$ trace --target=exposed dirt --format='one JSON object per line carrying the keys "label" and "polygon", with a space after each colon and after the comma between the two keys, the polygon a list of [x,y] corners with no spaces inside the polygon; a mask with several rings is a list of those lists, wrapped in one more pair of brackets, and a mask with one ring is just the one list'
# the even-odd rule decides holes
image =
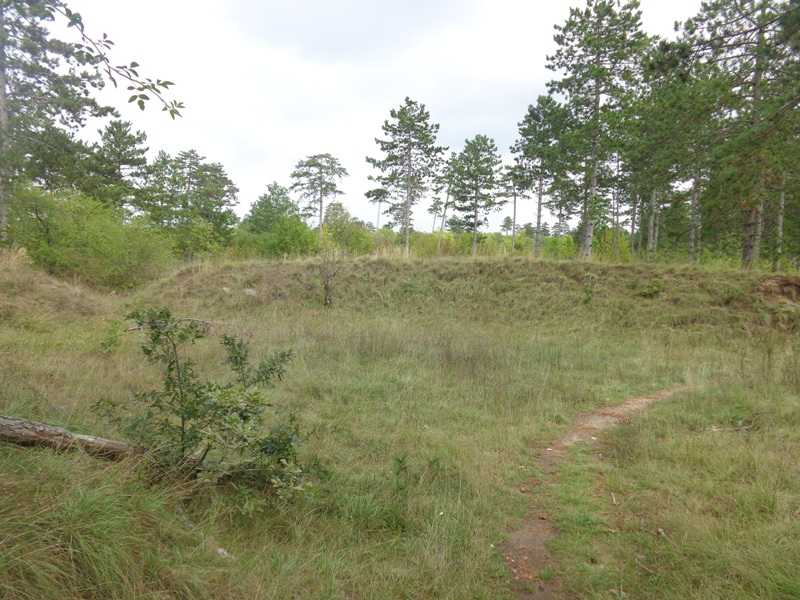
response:
{"label": "exposed dirt", "polygon": [[[500,550],[506,560],[515,580],[518,598],[525,600],[563,600],[573,598],[564,588],[558,578],[554,577],[553,560],[545,544],[557,534],[545,507],[531,503],[532,516],[522,529],[510,535],[508,540]],[[652,394],[630,399],[621,404],[602,408],[592,413],[579,415],[568,432],[550,447],[540,449],[537,453],[536,466],[551,482],[558,477],[560,462],[566,460],[565,448],[579,442],[594,443],[598,432],[621,424],[632,415],[673,394],[679,390],[663,390]]]}
{"label": "exposed dirt", "polygon": [[761,283],[761,291],[765,296],[772,297],[782,297],[790,300],[796,302],[800,301],[800,277],[792,276],[788,276],[774,275],[763,279]]}

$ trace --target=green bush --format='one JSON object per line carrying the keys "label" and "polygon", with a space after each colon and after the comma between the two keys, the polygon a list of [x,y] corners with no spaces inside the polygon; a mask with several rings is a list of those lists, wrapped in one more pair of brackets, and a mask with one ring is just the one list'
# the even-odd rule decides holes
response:
{"label": "green bush", "polygon": [[11,219],[10,239],[24,247],[36,265],[59,277],[75,279],[97,287],[111,289],[128,289],[155,277],[169,264],[171,258],[165,237],[140,219],[125,220],[119,210],[106,206],[95,200],[78,194],[54,196],[35,189],[20,189],[15,194]]}
{"label": "green bush", "polygon": [[541,251],[542,258],[559,259],[572,259],[576,257],[577,253],[574,239],[569,236],[564,237],[547,237],[542,240]]}
{"label": "green bush", "polygon": [[172,249],[176,256],[186,259],[199,258],[209,256],[218,256],[223,252],[224,243],[215,229],[214,224],[200,216],[195,215],[180,227],[170,230],[170,235],[173,243]]}
{"label": "green bush", "polygon": [[255,232],[245,225],[237,230],[234,244],[239,253],[268,257],[280,257],[288,255],[293,256],[315,254],[318,250],[318,234],[312,230],[297,216],[280,217],[271,227],[269,231],[263,232]]}
{"label": "green bush", "polygon": [[297,447],[301,440],[298,424],[292,414],[281,419],[267,410],[273,406],[267,401],[263,390],[282,378],[291,352],[275,353],[255,367],[251,364],[248,344],[231,335],[223,335],[221,340],[227,351],[226,362],[234,372],[234,380],[226,384],[205,381],[199,375],[196,364],[186,356],[186,348],[203,337],[201,321],[174,318],[167,307],[131,313],[128,318],[134,319],[136,328],[147,333],[141,349],[150,363],[161,366],[163,387],[133,394],[130,402],[120,403],[104,397],[93,408],[150,451],[162,468],[200,474],[202,479],[252,485],[259,489],[272,488],[282,497],[306,488],[303,469],[297,464]]}

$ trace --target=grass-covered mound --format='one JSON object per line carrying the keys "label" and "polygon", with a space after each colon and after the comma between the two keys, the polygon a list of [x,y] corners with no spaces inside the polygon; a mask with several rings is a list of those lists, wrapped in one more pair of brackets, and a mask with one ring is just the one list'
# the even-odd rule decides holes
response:
{"label": "grass-covered mound", "polygon": [[[310,261],[191,264],[129,295],[102,295],[45,277],[20,260],[0,264],[0,411],[115,438],[122,435],[88,408],[101,395],[117,399],[159,384],[157,371],[140,355],[141,332],[125,332],[125,314],[151,306],[171,306],[174,315],[206,319],[232,328],[259,353],[291,349],[294,357],[283,381],[268,396],[277,409],[294,412],[308,438],[299,450],[306,464],[314,464],[317,493],[284,501],[271,494],[172,480],[133,467],[39,449],[0,448],[5,479],[0,504],[0,584],[9,597],[136,597],[143,588],[155,597],[460,598],[513,598],[515,592],[496,546],[524,519],[530,500],[531,454],[566,428],[576,413],[651,391],[689,384],[712,389],[749,389],[756,398],[781,393],[788,411],[797,397],[787,378],[798,351],[792,335],[797,326],[796,279],[678,268],[537,262],[514,259],[399,261],[364,259],[346,263],[334,282],[333,309],[323,309],[318,263]],[[636,540],[618,550],[605,550],[603,577],[583,578],[598,558],[566,549],[562,569],[579,595],[608,595],[621,587],[633,597],[646,596],[648,573],[623,557]],[[204,339],[193,347],[191,356],[208,377],[223,377],[221,346]],[[664,406],[680,406],[681,419],[706,423],[706,398],[679,396]],[[709,573],[727,559],[710,543],[706,559],[692,553],[695,569]],[[621,483],[643,466],[621,460],[604,466]],[[776,479],[776,494],[790,504],[798,496],[783,477]],[[600,494],[609,485],[591,476],[579,488]],[[796,535],[788,550],[775,555],[776,569],[796,551]],[[668,441],[675,430],[654,425],[655,436]],[[675,465],[691,480],[690,458]],[[50,571],[35,568],[50,556],[55,566]],[[657,505],[642,503],[635,511],[657,511]],[[645,566],[658,573],[659,561],[648,560]],[[115,523],[104,535],[103,517]],[[733,402],[725,411],[747,411]],[[601,535],[592,544],[609,544]]]}

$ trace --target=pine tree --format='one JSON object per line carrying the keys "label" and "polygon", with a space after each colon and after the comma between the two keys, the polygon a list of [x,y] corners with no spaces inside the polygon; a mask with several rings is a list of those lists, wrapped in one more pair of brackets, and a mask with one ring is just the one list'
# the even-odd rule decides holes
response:
{"label": "pine tree", "polygon": [[338,189],[337,182],[348,175],[347,170],[339,164],[339,160],[329,154],[325,153],[310,156],[298,162],[290,177],[295,181],[291,187],[291,190],[298,192],[301,199],[306,201],[306,210],[310,216],[318,215],[319,220],[318,229],[320,238],[323,232],[324,200],[344,193]]}
{"label": "pine tree", "polygon": [[387,138],[374,140],[385,155],[382,159],[366,157],[367,162],[383,173],[377,178],[385,189],[398,192],[399,201],[392,201],[392,196],[389,197],[389,211],[393,214],[398,215],[401,221],[401,230],[404,236],[404,254],[407,259],[410,252],[410,232],[412,224],[411,213],[413,206],[418,203],[438,169],[446,148],[435,145],[439,126],[429,122],[430,116],[424,105],[406,97],[404,104],[398,109],[392,109],[389,114],[392,121],[386,120],[381,128]]}
{"label": "pine tree", "polygon": [[100,130],[100,142],[92,145],[89,156],[85,162],[83,175],[77,183],[82,191],[107,205],[119,208],[130,207],[133,201],[137,190],[141,187],[147,163],[146,153],[149,149],[144,145],[147,139],[146,134],[140,131],[132,132],[132,123],[125,121],[113,120]]}
{"label": "pine tree", "polygon": [[[194,150],[189,150],[172,157],[164,151],[160,152],[146,170],[144,185],[137,193],[135,208],[152,222],[169,231],[178,239],[178,250],[186,256],[203,252],[211,241],[214,246],[226,243],[231,237],[237,218],[232,208],[237,204],[238,187],[230,180],[222,164],[208,162]],[[205,237],[199,241],[200,247],[193,247],[193,240],[201,229]]]}
{"label": "pine tree", "polygon": [[464,224],[468,222],[473,234],[472,255],[477,256],[477,236],[479,227],[488,223],[488,214],[500,208],[506,201],[500,196],[501,162],[494,140],[480,134],[471,140],[466,140],[464,149],[456,156],[453,168],[453,183],[452,192],[455,210],[463,215]]}
{"label": "pine tree", "polygon": [[765,199],[768,193],[767,181],[780,179],[779,167],[776,171],[773,151],[781,152],[780,145],[794,145],[797,133],[791,126],[800,96],[796,84],[798,73],[797,58],[791,45],[792,37],[786,28],[798,6],[776,0],[715,0],[704,3],[698,16],[684,23],[682,37],[675,50],[684,52],[689,48],[695,68],[714,71],[726,81],[730,93],[722,97],[718,109],[724,116],[724,127],[717,140],[715,154],[724,158],[716,164],[713,183],[721,198],[726,198],[742,212],[743,230],[742,261],[744,268],[753,268],[758,260],[763,232]]}
{"label": "pine tree", "polygon": [[537,233],[535,237],[534,257],[538,258],[540,251],[542,234],[541,230],[544,196],[558,175],[566,177],[562,172],[562,164],[566,162],[569,152],[564,149],[566,142],[563,138],[568,126],[568,114],[565,108],[560,105],[550,96],[539,96],[536,105],[530,105],[523,121],[518,124],[520,137],[511,149],[513,153],[518,153],[520,164],[526,173],[528,187],[535,188],[537,200],[536,219]]}
{"label": "pine tree", "polygon": [[641,79],[638,66],[648,39],[641,30],[639,0],[631,0],[620,6],[612,0],[587,0],[586,9],[571,9],[569,18],[563,26],[556,26],[557,33],[554,38],[559,47],[553,55],[548,57],[547,68],[565,75],[547,84],[551,93],[563,95],[574,126],[568,135],[572,154],[570,170],[580,181],[583,189],[582,216],[582,258],[590,259],[593,231],[596,223],[604,214],[603,204],[598,197],[601,170],[617,144],[618,131],[617,110],[627,102],[632,87]]}

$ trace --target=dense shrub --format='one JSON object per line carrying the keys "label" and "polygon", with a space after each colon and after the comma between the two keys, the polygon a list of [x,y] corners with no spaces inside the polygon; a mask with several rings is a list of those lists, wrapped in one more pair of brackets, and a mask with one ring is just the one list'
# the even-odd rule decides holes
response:
{"label": "dense shrub", "polygon": [[312,231],[300,217],[294,216],[285,216],[276,220],[268,231],[256,231],[245,224],[237,229],[234,245],[237,251],[243,254],[270,257],[292,256],[313,254],[318,251],[318,236],[316,232]]}
{"label": "dense shrub", "polygon": [[12,207],[10,239],[25,248],[35,264],[56,276],[75,279],[100,288],[115,289],[130,288],[156,276],[171,260],[166,237],[143,221],[136,219],[125,219],[121,211],[108,207],[93,199],[76,194],[54,196],[35,189],[21,189],[16,192]]}

